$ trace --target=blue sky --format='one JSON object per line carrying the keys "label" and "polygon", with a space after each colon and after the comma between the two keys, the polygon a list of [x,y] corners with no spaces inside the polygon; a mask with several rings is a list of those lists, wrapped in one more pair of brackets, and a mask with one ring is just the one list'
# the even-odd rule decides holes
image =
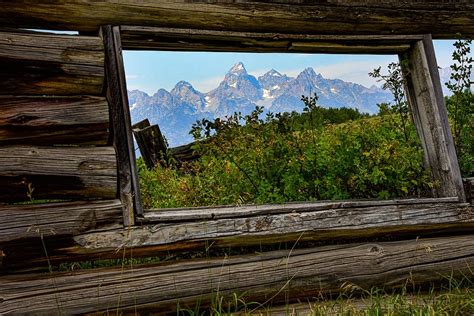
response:
{"label": "blue sky", "polygon": [[[377,83],[366,74],[379,66],[385,66],[389,63],[397,60],[397,56],[364,55],[297,54],[269,53],[221,53],[199,52],[161,52],[139,51],[124,51],[124,59],[128,90],[139,89],[151,95],[161,88],[171,90],[178,81],[185,80],[189,82],[198,90],[202,92],[207,92],[216,87],[230,68],[239,61],[243,62],[248,72],[254,76],[258,76],[273,68],[290,76],[295,76],[307,67],[313,67],[317,73],[321,73],[325,78],[336,78],[369,86]],[[451,63],[452,45],[453,41],[434,41],[438,64],[441,67],[448,67]]]}

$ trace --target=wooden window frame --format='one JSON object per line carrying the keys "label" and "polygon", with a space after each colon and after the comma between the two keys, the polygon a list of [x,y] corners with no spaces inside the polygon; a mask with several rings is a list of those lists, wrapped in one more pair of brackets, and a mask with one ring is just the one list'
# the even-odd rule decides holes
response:
{"label": "wooden window frame", "polygon": [[[106,60],[108,96],[116,108],[111,117],[118,157],[119,182],[120,197],[124,205],[124,224],[128,226],[139,222],[150,223],[163,221],[164,217],[169,216],[175,222],[186,221],[188,216],[199,218],[197,214],[205,209],[216,215],[215,208],[187,208],[145,213],[141,205],[134,151],[122,53],[122,49],[136,50],[235,52],[276,52],[299,53],[356,54],[397,54],[401,60],[408,61],[408,67],[405,74],[407,79],[405,88],[411,114],[423,147],[425,165],[431,172],[431,177],[435,184],[432,190],[433,202],[465,202],[466,198],[442,92],[435,54],[431,35],[316,35],[217,31],[207,30],[125,26],[107,26],[102,29],[106,48]],[[321,202],[307,203],[305,207],[315,209],[321,206]],[[233,207],[231,213],[240,214],[240,207]],[[283,205],[276,212],[283,212],[288,209]],[[393,204],[404,204],[399,200]],[[263,206],[259,209],[264,209],[269,206]],[[377,201],[372,202],[377,205]]]}

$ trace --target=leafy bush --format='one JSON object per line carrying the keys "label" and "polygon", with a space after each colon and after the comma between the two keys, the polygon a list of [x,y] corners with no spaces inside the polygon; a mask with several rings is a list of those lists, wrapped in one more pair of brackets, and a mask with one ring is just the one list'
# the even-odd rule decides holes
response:
{"label": "leafy bush", "polygon": [[[290,201],[365,198],[387,198],[420,195],[429,188],[429,178],[422,167],[422,153],[414,127],[408,124],[405,131],[393,126],[399,123],[396,115],[369,117],[351,109],[327,110],[316,105],[317,97],[305,98],[306,108],[304,113],[269,114],[262,120],[262,108],[258,108],[248,116],[236,114],[225,119],[203,120],[194,126],[193,133],[198,140],[194,149],[202,155],[198,161],[186,165],[185,171],[157,166],[154,170],[147,170],[143,164],[139,164],[141,185],[145,207],[167,207],[251,203],[278,203]],[[338,125],[331,122],[336,116]]]}
{"label": "leafy bush", "polygon": [[471,89],[473,83],[471,80],[471,73],[474,62],[474,60],[470,55],[471,50],[470,47],[472,41],[459,39],[454,44],[455,49],[452,55],[454,63],[450,66],[451,70],[450,80],[446,84],[447,88],[452,92],[452,96],[446,99],[446,103],[455,145],[461,172],[464,177],[470,177],[474,176],[474,96]]}

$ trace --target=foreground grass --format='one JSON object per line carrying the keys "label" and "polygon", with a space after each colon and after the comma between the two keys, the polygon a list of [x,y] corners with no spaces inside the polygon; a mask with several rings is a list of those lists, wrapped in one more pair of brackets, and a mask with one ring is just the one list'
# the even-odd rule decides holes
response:
{"label": "foreground grass", "polygon": [[349,283],[341,288],[341,294],[336,298],[322,296],[297,303],[287,304],[275,304],[270,301],[262,302],[247,302],[244,295],[238,295],[234,293],[227,297],[215,295],[211,306],[205,309],[197,302],[195,308],[187,309],[178,307],[177,315],[236,315],[240,316],[249,315],[271,315],[275,316],[284,315],[294,316],[299,315],[321,316],[326,315],[450,315],[474,315],[474,278],[467,276],[461,280],[455,280],[446,276],[444,284],[433,286],[426,290],[414,289],[413,285],[408,285],[402,288],[388,291],[374,288],[369,291],[363,290]]}

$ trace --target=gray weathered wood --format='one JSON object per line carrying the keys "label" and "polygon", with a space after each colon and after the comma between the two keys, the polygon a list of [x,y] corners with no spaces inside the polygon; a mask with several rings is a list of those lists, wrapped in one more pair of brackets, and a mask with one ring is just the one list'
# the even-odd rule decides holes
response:
{"label": "gray weathered wood", "polygon": [[[168,248],[188,250],[203,247],[207,241],[217,247],[252,245],[288,241],[294,240],[301,235],[302,240],[309,240],[345,238],[357,238],[394,233],[424,232],[447,228],[474,228],[474,210],[469,204],[449,203],[430,203],[428,204],[416,204],[356,207],[350,208],[340,208],[334,205],[310,211],[308,207],[301,211],[296,208],[287,207],[285,213],[273,213],[272,208],[265,212],[259,212],[234,218],[227,214],[228,218],[220,218],[187,222],[181,222],[177,211],[176,222],[171,223],[165,222],[146,225],[129,230],[85,234],[74,238],[77,244],[88,250],[99,249],[106,243],[108,247],[117,248],[121,246],[132,247],[154,247],[155,251],[161,248],[164,252]],[[169,217],[164,219],[169,222]]]}
{"label": "gray weathered wood", "polygon": [[416,42],[408,53],[401,56],[402,63],[407,60],[408,69],[405,69],[407,80],[407,93],[411,111],[424,151],[425,162],[426,166],[430,171],[434,182],[433,193],[436,197],[443,197],[458,196],[460,201],[465,201],[465,195],[453,140],[449,126],[446,108],[444,102],[438,70],[431,36],[425,35],[422,41]]}
{"label": "gray weathered wood", "polygon": [[22,146],[2,146],[0,150],[0,201],[13,201],[30,200],[29,193],[33,199],[53,199],[58,198],[62,199],[93,198],[115,198],[117,190],[117,176],[115,150],[111,147],[44,147]]}
{"label": "gray weathered wood", "polygon": [[[164,139],[162,134],[158,125],[150,125],[148,120],[144,120],[132,126],[133,130],[133,134],[140,150],[141,155],[147,167],[151,169],[161,163],[163,164],[167,160],[167,146]],[[148,126],[145,125],[148,121]]]}
{"label": "gray weathered wood", "polygon": [[240,295],[245,293],[246,300],[263,302],[270,299],[274,304],[283,301],[288,302],[330,293],[334,294],[351,288],[355,291],[362,289],[367,290],[375,286],[388,288],[426,285],[449,278],[459,278],[472,275],[472,267],[474,263],[474,239],[472,235],[463,236],[388,242],[375,242],[278,251],[254,255],[152,265],[78,271],[69,273],[10,275],[0,277],[0,314],[70,314],[93,313],[101,311],[132,311],[149,310],[170,312],[177,308],[193,308],[198,303],[204,307],[215,295],[229,296],[233,293]]}
{"label": "gray weathered wood", "polygon": [[435,38],[453,38],[456,33],[461,33],[467,37],[474,37],[474,4],[470,1],[425,1],[359,0],[298,1],[294,0],[229,2],[221,0],[209,2],[180,0],[176,1],[124,0],[120,1],[99,1],[85,0],[53,1],[39,3],[34,0],[18,0],[14,1],[2,0],[0,4],[2,8],[0,15],[0,26],[45,29],[63,29],[85,31],[95,31],[102,25],[129,25],[207,29],[217,30],[321,34],[352,34],[356,35],[367,34],[417,34],[432,33]]}
{"label": "gray weathered wood", "polygon": [[83,144],[106,145],[109,137],[109,119],[108,104],[105,98],[101,97],[82,96],[72,97],[26,97],[0,96],[0,145],[24,144],[37,145],[70,144]]}
{"label": "gray weathered wood", "polygon": [[344,53],[367,54],[394,54],[406,51],[413,41],[421,39],[419,35],[398,36],[394,35],[381,35],[377,36],[371,35],[362,36],[344,35],[307,35],[284,33],[236,32],[190,29],[122,26],[121,30],[123,46],[127,49],[146,49],[180,51],[201,51],[258,52],[289,52],[300,53],[304,52],[321,53]]}
{"label": "gray weathered wood", "polygon": [[449,197],[447,198],[422,198],[410,199],[388,200],[356,200],[334,201],[298,202],[279,204],[227,206],[202,207],[180,208],[169,208],[147,209],[141,222],[148,223],[155,223],[176,222],[193,221],[205,219],[211,220],[214,219],[237,218],[242,217],[242,218],[260,215],[267,215],[291,213],[297,212],[298,213],[320,211],[336,209],[347,209],[371,207],[388,207],[400,205],[435,204],[444,203],[458,203],[457,197]]}
{"label": "gray weathered wood", "polygon": [[0,81],[0,94],[39,95],[47,94],[62,95],[75,95],[80,94],[101,95],[104,77],[104,51],[100,38],[31,33],[0,32]]}
{"label": "gray weathered wood", "polygon": [[122,208],[120,200],[107,200],[103,201],[91,201],[67,202],[40,204],[20,205],[0,205],[0,244],[17,240],[52,236],[77,235],[81,233],[113,227],[117,227],[122,225]]}
{"label": "gray weathered wood", "polygon": [[117,27],[107,26],[101,28],[101,35],[103,39],[106,53],[106,59],[105,63],[107,79],[106,95],[110,106],[111,118],[111,123],[113,127],[113,143],[117,153],[119,192],[119,197],[123,204],[124,225],[129,226],[134,224],[136,214],[142,213],[141,208],[138,178],[135,161],[135,153],[133,145],[130,116],[124,70],[120,40],[120,35]]}
{"label": "gray weathered wood", "polygon": [[[307,205],[296,208],[292,205],[282,206],[265,206],[252,208],[248,206],[234,210],[237,217],[228,212],[216,213],[215,218],[208,218],[212,213],[202,217],[179,216],[177,211],[176,222],[170,222],[171,218],[164,217],[161,223],[155,218],[154,222],[142,223],[140,227],[103,229],[99,232],[87,232],[71,237],[48,243],[48,262],[53,263],[68,261],[90,260],[94,258],[114,258],[123,256],[117,249],[127,250],[127,255],[140,256],[153,256],[163,253],[191,250],[202,251],[207,248],[255,246],[285,242],[304,241],[327,241],[360,239],[378,236],[424,236],[449,232],[472,231],[474,224],[474,208],[470,205],[441,200],[437,202],[415,203],[415,201],[399,202],[383,205],[383,203],[361,204],[312,204],[313,210]],[[36,245],[29,240],[14,240],[0,246],[8,256],[7,269],[17,269],[29,266],[44,266],[47,262],[40,244]]]}

